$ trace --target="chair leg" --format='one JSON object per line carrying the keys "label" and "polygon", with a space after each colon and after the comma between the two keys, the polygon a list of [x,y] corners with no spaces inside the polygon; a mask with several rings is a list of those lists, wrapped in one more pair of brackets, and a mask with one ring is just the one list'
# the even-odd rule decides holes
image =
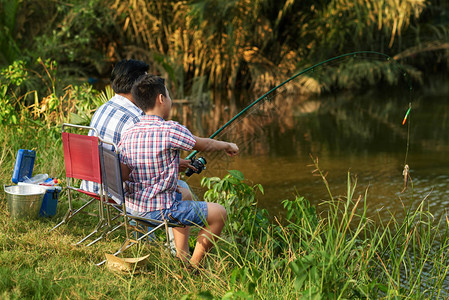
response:
{"label": "chair leg", "polygon": [[[136,244],[143,239],[147,238],[150,235],[163,226],[167,225],[165,224],[167,223],[162,223],[160,224],[152,229],[152,230],[147,232],[141,236],[136,240],[133,240],[128,237],[127,238],[118,251],[113,254],[115,256],[123,252],[132,246]],[[107,260],[103,260],[103,261],[97,264],[97,266],[99,266],[103,265],[106,261]]]}
{"label": "chair leg", "polygon": [[60,226],[68,222],[68,220],[72,217],[70,216],[72,212],[69,208],[64,216],[62,220],[62,221],[52,228],[51,228],[49,232],[53,231],[54,230]]}
{"label": "chair leg", "polygon": [[[166,221],[164,222],[166,234],[167,244],[166,244],[169,250],[172,251],[171,244],[171,239],[173,235],[173,233],[172,228],[169,228],[167,223]],[[172,235],[169,234],[171,233]]]}
{"label": "chair leg", "polygon": [[166,231],[167,239],[167,243],[166,245],[168,249],[171,253],[172,255],[176,256],[176,248],[174,240],[173,228],[172,227],[168,227],[168,224],[167,227]]}
{"label": "chair leg", "polygon": [[110,206],[108,205],[106,205],[106,217],[107,223],[109,227],[112,227],[112,222],[111,217]]}
{"label": "chair leg", "polygon": [[93,235],[97,233],[98,231],[99,233],[99,229],[101,229],[104,224],[104,220],[100,220],[100,221],[96,226],[94,230],[82,239],[75,244],[78,245],[82,243]]}
{"label": "chair leg", "polygon": [[63,224],[68,223],[70,219],[80,212],[86,207],[96,200],[94,199],[92,199],[79,208],[80,209],[74,210],[71,206],[71,204],[69,204],[69,208],[64,217],[63,216],[63,220],[51,229],[50,228],[50,232],[57,228]]}
{"label": "chair leg", "polygon": [[[88,247],[94,244],[102,239],[106,237],[106,235],[111,231],[108,229],[112,228],[112,222],[110,216],[109,207],[106,207],[106,218],[104,218],[104,211],[102,217],[100,213],[100,221],[97,225],[93,232],[92,232],[87,236],[77,243],[78,244],[82,243],[83,242],[88,238],[94,234],[100,232],[98,231],[103,231],[100,236],[85,246]],[[102,228],[107,227],[108,232],[104,232]],[[103,209],[101,203],[99,209]]]}
{"label": "chair leg", "polygon": [[[112,205],[112,207],[117,210],[120,214],[118,214],[113,217],[111,217],[110,207],[111,206],[106,204],[106,219],[103,218],[103,222],[100,227],[101,228],[96,228],[96,231],[90,234],[89,237],[93,234],[99,231],[104,229],[104,227],[107,227],[106,232],[104,232],[97,238],[85,246],[87,246],[88,247],[96,243],[107,236],[108,235],[113,232],[120,228],[125,223],[122,223],[113,228],[112,223],[114,221],[123,215],[121,215],[121,210]],[[85,239],[81,240],[83,241],[81,241],[77,243],[82,243]]]}
{"label": "chair leg", "polygon": [[[118,225],[107,232],[102,234],[102,235],[85,246],[87,246],[88,247],[96,243],[105,237],[109,234],[117,230],[125,224],[122,223]],[[105,224],[101,227],[103,227],[107,224]]]}
{"label": "chair leg", "polygon": [[[112,255],[116,256],[124,251],[133,245],[137,243],[138,242],[133,240],[127,239],[125,241],[117,252],[116,252]],[[103,261],[95,265],[99,266],[103,265],[106,261],[107,260],[103,260]]]}
{"label": "chair leg", "polygon": [[97,233],[105,224],[105,219],[104,217],[102,201],[100,199],[99,206],[99,217],[100,219],[93,231],[86,236],[82,239],[75,244],[78,245],[82,243],[93,235]]}

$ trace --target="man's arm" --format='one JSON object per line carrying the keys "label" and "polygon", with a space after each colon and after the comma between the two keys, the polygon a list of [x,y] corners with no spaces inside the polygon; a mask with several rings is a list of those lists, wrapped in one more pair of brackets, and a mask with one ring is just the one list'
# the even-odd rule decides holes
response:
{"label": "man's arm", "polygon": [[128,166],[122,163],[121,162],[121,166],[122,180],[123,182],[129,180],[129,175],[131,171]]}
{"label": "man's arm", "polygon": [[195,150],[206,152],[224,151],[230,156],[234,156],[238,154],[239,153],[239,149],[237,145],[233,143],[223,142],[225,141],[220,141],[208,138],[203,138],[195,136],[194,137],[194,138],[196,142],[194,147],[192,148]]}
{"label": "man's arm", "polygon": [[179,167],[179,171],[182,172],[186,171],[187,168],[191,168],[194,167],[190,164],[191,162],[191,160],[180,159]]}

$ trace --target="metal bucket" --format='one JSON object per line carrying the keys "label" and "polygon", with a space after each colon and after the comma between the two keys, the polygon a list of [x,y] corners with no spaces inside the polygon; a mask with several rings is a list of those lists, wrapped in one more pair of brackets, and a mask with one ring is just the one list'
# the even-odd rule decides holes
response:
{"label": "metal bucket", "polygon": [[45,188],[37,186],[26,185],[22,185],[6,186],[5,184],[4,189],[7,195],[8,207],[11,217],[18,218],[25,218],[34,219],[38,218],[43,199],[46,192]]}

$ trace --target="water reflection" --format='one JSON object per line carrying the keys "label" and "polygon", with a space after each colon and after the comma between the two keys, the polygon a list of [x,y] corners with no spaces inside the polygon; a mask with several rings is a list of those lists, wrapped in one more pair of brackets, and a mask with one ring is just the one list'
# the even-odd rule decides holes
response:
{"label": "water reflection", "polygon": [[[445,151],[449,149],[448,112],[447,95],[417,96],[412,99],[408,93],[382,91],[382,93],[371,92],[359,97],[341,94],[309,99],[301,96],[280,93],[239,119],[220,134],[218,138],[236,142],[242,150],[240,157],[229,159],[222,154],[204,154],[208,162],[208,168],[202,175],[223,177],[228,169],[240,169],[250,182],[263,184],[266,194],[260,197],[260,206],[267,208],[273,215],[282,215],[281,203],[282,199],[293,199],[297,193],[304,196],[320,209],[320,204],[329,197],[321,179],[312,175],[311,156],[319,158],[320,166],[328,173],[327,178],[334,196],[345,195],[347,187],[347,176],[348,170],[357,177],[357,193],[363,195],[368,187],[368,213],[373,216],[379,214],[389,218],[390,212],[399,218],[404,212],[404,207],[415,206],[425,198],[428,202],[429,207],[436,217],[445,214],[448,206],[449,170]],[[247,105],[251,96],[231,94],[223,95],[213,94],[215,105],[206,105],[207,101],[195,105],[175,104],[173,118],[187,125],[194,134],[207,136],[213,133]],[[412,182],[404,193],[402,172],[405,162],[410,165]],[[412,111],[410,115],[410,127],[400,124],[410,101],[412,101]],[[188,179],[191,186],[199,188],[199,175]]]}

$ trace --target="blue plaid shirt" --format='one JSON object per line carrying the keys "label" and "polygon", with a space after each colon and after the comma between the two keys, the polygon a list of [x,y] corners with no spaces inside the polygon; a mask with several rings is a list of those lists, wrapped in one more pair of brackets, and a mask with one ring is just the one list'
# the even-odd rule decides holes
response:
{"label": "blue plaid shirt", "polygon": [[[124,131],[130,128],[137,122],[138,122],[140,117],[144,115],[143,111],[125,97],[124,97],[117,94],[107,102],[98,108],[91,121],[90,126],[96,128],[101,139],[112,142],[118,145],[121,139],[121,136]],[[99,187],[97,183],[86,181],[82,181],[81,188],[90,192],[98,193]],[[104,147],[112,150],[112,146],[105,144]],[[94,135],[92,129],[89,133],[90,136]]]}

